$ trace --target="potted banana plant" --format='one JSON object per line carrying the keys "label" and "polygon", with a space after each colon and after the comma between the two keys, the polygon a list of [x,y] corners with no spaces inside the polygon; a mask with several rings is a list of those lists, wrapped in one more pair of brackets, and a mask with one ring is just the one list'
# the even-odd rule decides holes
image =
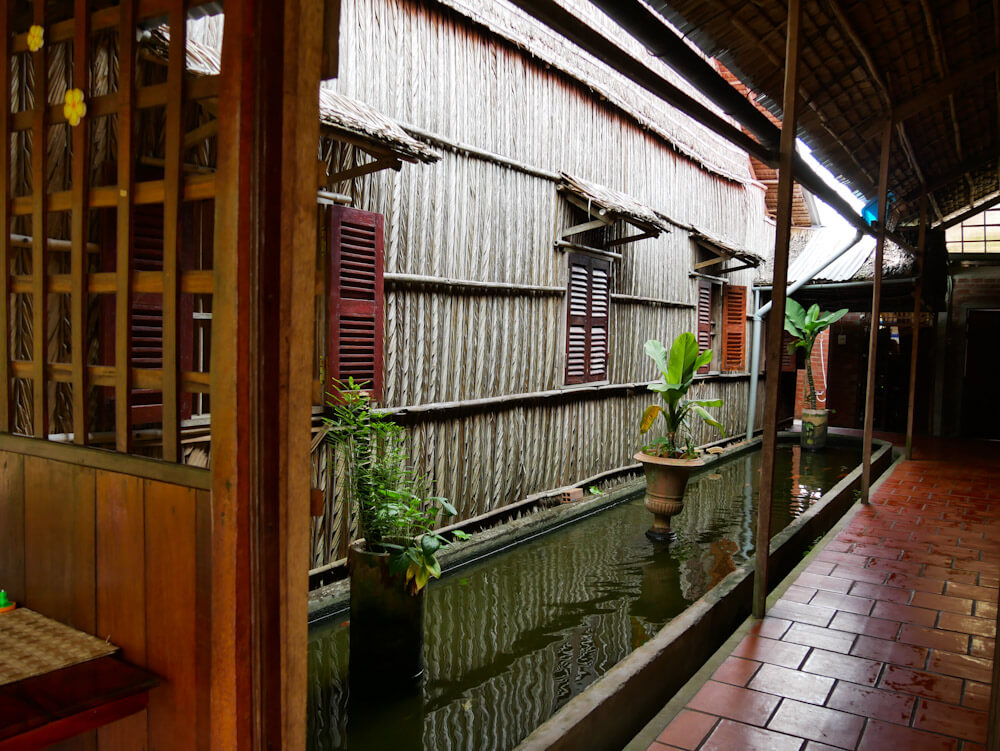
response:
{"label": "potted banana plant", "polygon": [[817,409],[817,397],[812,368],[811,356],[813,347],[818,336],[847,313],[848,309],[842,309],[835,312],[822,312],[818,305],[814,304],[807,310],[789,296],[786,300],[784,328],[795,340],[788,348],[802,348],[805,352],[805,366],[807,382],[807,399],[810,406],[802,411],[802,428],[800,442],[802,447],[811,450],[818,450],[825,447],[827,440],[829,409]]}
{"label": "potted banana plant", "polygon": [[[428,480],[413,471],[404,447],[405,430],[389,418],[373,410],[368,394],[350,378],[333,396],[325,422],[327,439],[346,467],[341,497],[345,508],[356,508],[361,538],[349,546],[351,636],[350,641],[351,691],[379,693],[391,689],[403,691],[418,684],[423,670],[423,627],[425,587],[430,578],[440,577],[441,569],[436,552],[449,542],[434,531],[439,517],[456,515],[456,510],[445,498],[430,496]],[[452,531],[452,539],[467,539],[466,533]]]}
{"label": "potted banana plant", "polygon": [[686,398],[698,369],[710,362],[713,352],[707,350],[699,354],[697,340],[689,331],[678,336],[668,352],[661,342],[652,339],[645,343],[645,351],[654,361],[662,376],[660,381],[649,385],[649,390],[659,393],[665,403],[650,405],[643,413],[640,428],[641,434],[646,434],[661,415],[666,424],[665,434],[643,448],[634,458],[643,464],[647,480],[646,507],[654,516],[653,525],[645,534],[654,541],[669,542],[673,536],[670,527],[670,518],[682,510],[684,493],[690,472],[704,463],[696,454],[691,431],[691,420],[696,418],[726,434],[722,426],[707,410],[722,406],[722,399],[694,400]]}

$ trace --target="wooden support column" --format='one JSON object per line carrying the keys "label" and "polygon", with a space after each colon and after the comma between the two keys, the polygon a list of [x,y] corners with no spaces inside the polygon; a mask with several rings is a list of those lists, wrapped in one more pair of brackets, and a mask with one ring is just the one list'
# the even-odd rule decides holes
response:
{"label": "wooden support column", "polygon": [[[32,372],[32,432],[35,437],[46,438],[48,434],[48,403],[46,381],[48,314],[46,282],[48,258],[47,235],[47,151],[48,113],[47,98],[48,64],[47,46],[44,45],[32,54],[34,75],[32,126],[32,356],[33,363]],[[33,23],[44,29],[46,25],[46,0],[33,0]]]}
{"label": "wooden support column", "polygon": [[[71,199],[71,293],[70,297],[72,405],[74,443],[82,445],[87,442],[88,429],[87,336],[87,311],[88,307],[87,280],[87,245],[89,170],[89,138],[90,120],[85,118],[72,132]],[[73,86],[84,92],[84,102],[90,101],[90,23],[89,0],[74,0],[73,68]]]}
{"label": "wooden support column", "polygon": [[183,135],[183,94],[186,56],[186,0],[171,0],[169,13],[170,42],[168,55],[167,90],[165,133],[163,267],[162,318],[162,400],[163,460],[177,463],[180,449],[179,376],[180,372],[178,339],[180,307],[179,284],[179,246],[182,191]]}
{"label": "wooden support column", "polygon": [[920,324],[922,304],[923,269],[926,240],[926,233],[928,217],[928,198],[926,193],[921,195],[920,206],[920,219],[918,239],[918,251],[917,262],[918,266],[917,283],[914,292],[914,305],[912,334],[913,338],[911,354],[905,455],[906,459],[912,459],[913,431],[915,416],[915,399],[917,376]]}
{"label": "wooden support column", "polygon": [[[992,680],[988,724],[989,728],[986,747],[986,751],[1000,751],[1000,639],[996,638],[994,647]],[[997,629],[996,633],[1000,638],[1000,612],[997,614]]]}
{"label": "wooden support column", "polygon": [[890,117],[883,127],[878,192],[878,204],[877,235],[874,262],[874,274],[872,298],[872,308],[867,369],[865,415],[862,450],[863,458],[863,465],[861,489],[861,502],[866,505],[870,500],[872,440],[874,415],[874,403],[881,290],[883,273],[883,262],[887,214],[887,191],[889,159],[892,135],[892,122]]}
{"label": "wooden support column", "polygon": [[772,304],[767,331],[765,405],[756,544],[753,608],[754,617],[761,618],[765,616],[768,585],[771,516],[777,433],[778,401],[785,309],[789,247],[791,231],[797,113],[797,96],[801,9],[800,0],[789,0],[780,152],[777,221],[772,289]]}
{"label": "wooden support column", "polygon": [[323,0],[287,0],[283,4],[247,0],[227,6],[219,102],[219,155],[216,195],[212,378],[213,522],[212,647],[211,748],[296,749],[305,747],[306,715],[307,625],[303,615],[307,604],[312,390],[311,371],[300,366],[313,354],[315,255],[316,251],[315,184],[300,176],[314,173],[319,130],[318,97],[323,21]]}
{"label": "wooden support column", "polygon": [[[5,98],[0,106],[0,144],[7,144],[5,148],[0,149],[0,300],[9,302],[11,290],[10,195],[11,173],[10,150],[10,135],[11,105]],[[5,302],[0,307],[0,390],[0,432],[6,433],[11,432],[13,424],[11,403],[10,332],[9,303]],[[0,11],[0,90],[8,93],[11,89],[10,64],[11,19],[13,3],[5,3]]]}
{"label": "wooden support column", "polygon": [[134,176],[134,101],[133,92],[135,76],[135,0],[121,0],[119,11],[119,78],[117,120],[117,204],[115,332],[115,427],[117,452],[132,453],[131,391],[131,299],[133,227],[132,223]]}

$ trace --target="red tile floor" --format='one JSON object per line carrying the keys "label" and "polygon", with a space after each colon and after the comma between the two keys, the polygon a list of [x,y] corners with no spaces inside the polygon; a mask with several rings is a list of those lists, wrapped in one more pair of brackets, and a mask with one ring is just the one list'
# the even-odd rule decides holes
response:
{"label": "red tile floor", "polygon": [[[649,751],[676,749],[708,751],[825,751],[829,749],[913,751],[971,751],[984,748],[997,616],[998,582],[1000,575],[1000,446],[983,444],[944,447],[937,443],[912,460],[899,465],[834,540],[825,546],[798,578],[649,747]],[[942,459],[943,454],[959,459],[953,463]]]}

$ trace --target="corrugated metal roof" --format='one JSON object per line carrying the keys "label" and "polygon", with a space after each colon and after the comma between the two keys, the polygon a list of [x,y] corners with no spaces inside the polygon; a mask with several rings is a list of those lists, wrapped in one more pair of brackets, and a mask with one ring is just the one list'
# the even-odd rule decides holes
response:
{"label": "corrugated metal roof", "polygon": [[[803,278],[843,248],[855,235],[851,230],[837,227],[822,227],[813,233],[808,243],[789,266],[788,273],[788,281],[792,282]],[[875,243],[871,237],[865,236],[815,277],[814,281],[847,281],[855,276],[874,249]]]}

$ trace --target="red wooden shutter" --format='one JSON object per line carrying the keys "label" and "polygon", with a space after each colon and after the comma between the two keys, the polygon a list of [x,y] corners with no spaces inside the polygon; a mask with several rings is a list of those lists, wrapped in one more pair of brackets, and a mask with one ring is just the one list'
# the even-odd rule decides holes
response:
{"label": "red wooden shutter", "polygon": [[333,393],[337,387],[335,382],[345,382],[350,378],[365,385],[374,400],[382,399],[383,381],[383,295],[384,249],[383,233],[384,219],[382,215],[342,206],[331,207],[328,238],[327,321],[326,351],[327,391]]}
{"label": "red wooden shutter", "polygon": [[725,285],[723,292],[723,313],[722,370],[727,371],[743,371],[745,366],[746,316],[747,286]]}
{"label": "red wooden shutter", "polygon": [[[697,331],[696,335],[700,352],[711,349],[712,293],[712,284],[708,282],[699,280],[698,285],[697,324]],[[710,363],[699,368],[697,372],[701,374],[710,372]]]}
{"label": "red wooden shutter", "polygon": [[572,384],[604,380],[608,379],[608,341],[610,294],[610,261],[573,253],[569,258],[568,307],[565,383]]}

